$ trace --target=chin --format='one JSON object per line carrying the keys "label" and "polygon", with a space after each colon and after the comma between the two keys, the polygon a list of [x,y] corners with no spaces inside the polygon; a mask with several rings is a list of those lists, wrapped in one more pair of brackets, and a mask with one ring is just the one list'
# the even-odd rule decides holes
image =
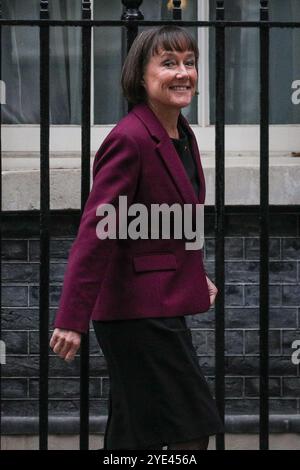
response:
{"label": "chin", "polygon": [[181,102],[177,102],[176,104],[174,103],[173,105],[179,108],[183,108],[189,106],[191,102],[191,100],[182,100]]}

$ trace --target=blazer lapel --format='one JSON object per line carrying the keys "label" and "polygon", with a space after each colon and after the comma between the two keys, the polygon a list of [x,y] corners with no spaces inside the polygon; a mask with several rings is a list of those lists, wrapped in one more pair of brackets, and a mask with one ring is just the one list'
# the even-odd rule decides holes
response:
{"label": "blazer lapel", "polygon": [[176,150],[170,139],[170,137],[158,143],[156,148],[166,167],[175,184],[183,199],[187,203],[193,203],[198,202],[194,189],[189,179],[184,167]]}
{"label": "blazer lapel", "polygon": [[190,128],[186,119],[180,114],[179,118],[184,128],[188,133],[192,147],[194,157],[196,161],[196,166],[199,178],[200,188],[198,198],[196,195],[194,189],[181,160],[168,134],[158,119],[152,111],[146,104],[142,103],[134,107],[132,111],[141,119],[153,138],[157,141],[156,149],[158,154],[163,161],[172,179],[183,199],[185,203],[204,203],[205,193],[205,186],[204,177],[201,165],[197,143],[194,135]]}
{"label": "blazer lapel", "polygon": [[188,122],[184,116],[180,113],[179,119],[182,125],[189,136],[190,141],[192,150],[193,157],[195,161],[197,169],[199,179],[199,183],[200,187],[199,190],[198,199],[200,203],[204,204],[205,198],[206,193],[205,178],[201,162],[201,159],[196,138]]}

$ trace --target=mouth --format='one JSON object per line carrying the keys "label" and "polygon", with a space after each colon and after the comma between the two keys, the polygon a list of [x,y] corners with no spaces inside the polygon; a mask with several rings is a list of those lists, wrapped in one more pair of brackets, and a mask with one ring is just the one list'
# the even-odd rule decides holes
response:
{"label": "mouth", "polygon": [[191,89],[191,86],[172,86],[168,88],[172,89],[170,90],[182,92],[183,90],[183,92],[187,91]]}

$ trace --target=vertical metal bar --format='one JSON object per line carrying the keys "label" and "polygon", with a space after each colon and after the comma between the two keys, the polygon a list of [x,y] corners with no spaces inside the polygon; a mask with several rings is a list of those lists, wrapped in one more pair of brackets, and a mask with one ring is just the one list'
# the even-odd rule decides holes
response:
{"label": "vertical metal bar", "polygon": [[[2,336],[2,95],[0,98],[0,341]],[[1,422],[2,416],[2,367],[1,354],[0,357],[0,449],[1,451],[2,433],[2,420]],[[2,80],[2,27],[0,24],[0,80]],[[0,1],[0,19],[2,19],[2,4],[1,0]]]}
{"label": "vertical metal bar", "polygon": [[[90,122],[91,83],[91,26],[85,24],[82,28],[82,103],[81,142],[81,150],[82,154],[81,163],[81,214],[82,212],[90,191]],[[82,336],[80,359],[80,450],[88,450],[89,446],[89,331],[87,334]],[[91,20],[91,2],[82,0],[82,19]]]}
{"label": "vertical metal bar", "polygon": [[[269,362],[268,358],[269,348],[269,340],[268,336],[269,328],[269,29],[268,25],[261,24],[260,27],[260,449],[266,450],[269,446],[269,382],[268,378],[269,374]],[[260,21],[268,21],[269,17],[268,12],[268,1],[260,1]]]}
{"label": "vertical metal bar", "polygon": [[[135,20],[143,20],[144,18],[143,14],[139,10],[140,5],[141,5],[143,0],[122,0],[122,3],[125,7],[123,12],[121,16],[121,20],[125,20],[129,23],[126,24],[127,40],[127,53],[128,53],[134,40],[138,34],[138,25],[135,24]],[[128,112],[131,110],[132,106],[131,104],[128,104]]]}
{"label": "vertical metal bar", "polygon": [[[225,31],[224,26],[216,25],[215,35],[216,51],[216,106],[215,111],[216,115],[215,124],[215,164],[216,168],[215,177],[215,233],[216,237],[215,256],[215,278],[218,291],[215,304],[216,324],[215,334],[216,354],[216,401],[221,418],[224,420],[225,412],[225,362],[224,353],[225,349],[224,330],[225,326],[224,317],[224,247],[225,225],[224,199],[225,185],[224,170],[225,172],[224,157],[225,152],[224,139],[225,109]],[[224,20],[224,1],[217,1],[216,8],[216,20]],[[216,436],[216,446],[217,450],[223,450],[225,446],[224,441],[224,434],[220,434]]]}
{"label": "vertical metal bar", "polygon": [[[39,379],[39,448],[42,450],[47,450],[48,444],[48,380],[49,368],[48,345],[49,317],[49,224],[49,202],[50,198],[49,183],[49,25],[46,23],[40,27],[40,155],[40,260],[39,273],[40,277],[39,304],[39,328],[40,356]],[[48,1],[40,0],[40,19],[49,20]]]}
{"label": "vertical metal bar", "polygon": [[181,0],[173,0],[173,19],[174,21],[178,21],[182,20],[182,13],[181,4]]}

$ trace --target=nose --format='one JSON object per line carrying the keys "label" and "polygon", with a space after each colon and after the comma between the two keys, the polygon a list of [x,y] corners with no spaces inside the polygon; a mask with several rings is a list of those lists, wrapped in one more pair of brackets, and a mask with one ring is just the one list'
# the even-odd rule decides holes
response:
{"label": "nose", "polygon": [[176,76],[179,76],[185,78],[189,76],[188,71],[185,65],[183,63],[179,65],[176,71]]}

